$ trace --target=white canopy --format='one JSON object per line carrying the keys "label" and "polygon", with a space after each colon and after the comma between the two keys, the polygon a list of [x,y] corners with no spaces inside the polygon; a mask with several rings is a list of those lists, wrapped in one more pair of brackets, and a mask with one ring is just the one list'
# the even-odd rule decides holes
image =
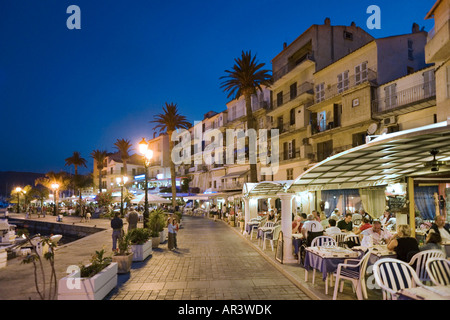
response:
{"label": "white canopy", "polygon": [[[157,195],[148,193],[148,202],[151,203],[171,203],[171,201]],[[136,203],[141,204],[145,203],[145,193],[138,195],[136,195],[132,201],[132,203]]]}

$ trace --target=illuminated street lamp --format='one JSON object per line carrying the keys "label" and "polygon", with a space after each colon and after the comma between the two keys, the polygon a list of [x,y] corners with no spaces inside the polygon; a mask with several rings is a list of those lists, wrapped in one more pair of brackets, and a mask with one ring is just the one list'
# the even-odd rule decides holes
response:
{"label": "illuminated street lamp", "polygon": [[57,191],[59,188],[61,186],[57,183],[53,183],[52,182],[51,187],[53,191],[54,197],[54,216],[57,216]]}
{"label": "illuminated street lamp", "polygon": [[15,190],[15,191],[17,194],[17,213],[21,212],[20,211],[20,193],[23,192],[24,194],[27,192],[20,187],[16,187]]}
{"label": "illuminated street lamp", "polygon": [[145,194],[144,215],[144,220],[143,222],[145,227],[148,221],[149,216],[148,203],[148,169],[150,162],[150,161],[153,156],[153,152],[152,150],[147,147],[149,147],[147,142],[144,137],[141,142],[139,144],[139,152],[143,155],[145,172],[145,183],[144,188]]}
{"label": "illuminated street lamp", "polygon": [[123,216],[123,212],[124,210],[123,205],[124,207],[123,198],[123,188],[126,183],[127,183],[128,179],[128,177],[124,176],[121,178],[122,177],[117,177],[116,180],[117,184],[121,187],[121,207],[120,212],[121,216]]}

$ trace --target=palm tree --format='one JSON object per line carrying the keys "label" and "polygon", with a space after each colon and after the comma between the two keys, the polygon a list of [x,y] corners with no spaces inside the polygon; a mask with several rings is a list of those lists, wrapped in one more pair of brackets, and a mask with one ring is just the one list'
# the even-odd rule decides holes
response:
{"label": "palm tree", "polygon": [[75,169],[75,176],[79,175],[78,174],[78,167],[83,166],[87,168],[86,164],[87,162],[83,157],[82,159],[80,152],[76,151],[75,151],[71,157],[65,159],[65,164],[66,166],[70,166],[73,165]]}
{"label": "palm tree", "polygon": [[99,186],[98,184],[99,189],[99,193],[102,193],[102,170],[104,167],[104,160],[105,160],[107,156],[107,152],[104,150],[99,150],[97,149],[91,152],[91,157],[95,160],[97,169],[98,169],[99,175]]}
{"label": "palm tree", "polygon": [[[149,123],[157,123],[154,129],[158,129],[162,132],[166,132],[169,137],[169,151],[171,155],[174,145],[172,139],[172,133],[177,129],[188,129],[191,127],[191,123],[187,121],[186,117],[181,115],[178,113],[177,104],[171,103],[170,104],[166,102],[163,108],[164,113],[156,115],[154,120]],[[174,209],[176,205],[176,179],[175,164],[172,160],[170,164],[171,177],[172,205]]]}
{"label": "palm tree", "polygon": [[117,139],[117,140],[114,144],[115,148],[119,151],[123,164],[124,175],[127,175],[127,161],[130,157],[130,156],[129,152],[132,146],[131,142],[127,139]]}
{"label": "palm tree", "polygon": [[[247,123],[247,129],[252,129],[256,130],[256,123],[254,120],[251,105],[251,96],[259,91],[262,91],[262,86],[270,86],[272,82],[272,77],[268,70],[262,69],[265,65],[265,63],[260,63],[256,61],[256,55],[252,56],[251,51],[246,52],[242,51],[241,57],[235,59],[235,64],[231,70],[224,70],[228,74],[219,78],[224,80],[221,85],[221,88],[226,92],[228,92],[228,98],[234,95],[234,99],[238,99],[242,96],[244,96],[245,100]],[[250,163],[250,182],[257,182],[257,167],[256,163]]]}
{"label": "palm tree", "polygon": [[[65,164],[66,166],[70,166],[73,165],[75,170],[74,180],[75,179],[76,181],[78,174],[78,168],[79,166],[83,166],[86,168],[87,168],[86,163],[87,163],[86,159],[82,158],[80,152],[76,151],[74,151],[72,156],[68,158],[65,159]],[[81,199],[81,192],[79,189],[80,194],[79,195]]]}

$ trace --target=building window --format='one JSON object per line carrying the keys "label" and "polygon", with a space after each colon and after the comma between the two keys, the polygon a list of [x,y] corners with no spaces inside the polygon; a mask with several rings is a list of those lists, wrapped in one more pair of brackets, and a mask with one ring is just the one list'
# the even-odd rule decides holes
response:
{"label": "building window", "polygon": [[297,95],[297,82],[296,82],[292,84],[291,83],[290,90],[290,98],[291,100],[295,98]]}
{"label": "building window", "polygon": [[337,76],[338,80],[338,93],[342,93],[343,91],[348,90],[349,86],[349,78],[348,80],[349,71],[345,71]]}
{"label": "building window", "polygon": [[325,100],[325,88],[324,83],[321,83],[315,86],[315,93],[316,103],[318,103],[324,100]]}
{"label": "building window", "polygon": [[368,77],[367,66],[367,62],[363,62],[362,64],[356,66],[355,69],[355,84],[357,85],[367,81]]}
{"label": "building window", "polygon": [[434,70],[430,70],[423,73],[424,82],[423,86],[424,90],[424,97],[427,98],[435,95],[435,79]]}
{"label": "building window", "polygon": [[283,91],[282,91],[278,93],[277,96],[277,106],[281,106],[283,103]]}
{"label": "building window", "polygon": [[333,140],[330,140],[320,143],[317,144],[317,158],[319,162],[325,159],[331,155],[333,151]]}
{"label": "building window", "polygon": [[290,110],[290,125],[295,125],[295,110],[294,108]]}
{"label": "building window", "polygon": [[286,169],[287,179],[288,180],[292,180],[294,179],[293,174],[293,170],[291,167],[290,169]]}
{"label": "building window", "polygon": [[391,84],[393,85],[389,85],[384,88],[385,92],[385,102],[386,108],[391,108],[396,106],[397,104],[396,85],[397,84]]}
{"label": "building window", "polygon": [[357,133],[352,135],[352,146],[355,147],[362,145],[366,143],[366,140],[367,132],[360,132],[362,133]]}
{"label": "building window", "polygon": [[353,34],[351,32],[345,31],[344,30],[343,35],[345,40],[353,40]]}
{"label": "building window", "polygon": [[408,40],[408,59],[410,60],[414,60],[413,51],[413,42],[412,40]]}

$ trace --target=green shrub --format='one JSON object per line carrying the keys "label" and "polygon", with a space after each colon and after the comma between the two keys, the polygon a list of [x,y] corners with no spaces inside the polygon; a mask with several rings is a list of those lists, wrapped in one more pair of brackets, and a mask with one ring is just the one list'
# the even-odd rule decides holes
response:
{"label": "green shrub", "polygon": [[80,277],[85,278],[93,277],[95,275],[101,271],[108,266],[109,266],[112,260],[111,257],[104,257],[105,251],[103,248],[101,251],[96,251],[96,252],[92,257],[90,261],[91,263],[90,265],[86,266],[82,264],[80,266]]}
{"label": "green shrub", "polygon": [[146,228],[135,228],[137,229],[133,229],[129,232],[130,238],[130,240],[131,244],[140,245],[141,245],[148,241],[152,236],[150,230]]}

